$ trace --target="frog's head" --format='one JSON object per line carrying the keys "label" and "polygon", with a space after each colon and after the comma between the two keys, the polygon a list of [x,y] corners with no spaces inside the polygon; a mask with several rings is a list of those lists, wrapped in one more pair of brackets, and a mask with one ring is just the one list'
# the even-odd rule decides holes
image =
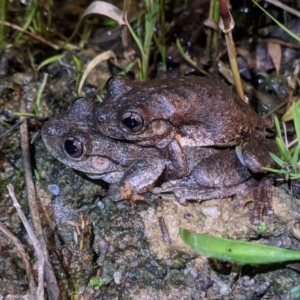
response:
{"label": "frog's head", "polygon": [[113,146],[110,140],[94,131],[92,119],[92,112],[94,105],[91,100],[84,98],[79,98],[74,102],[69,111],[61,115],[54,117],[45,123],[42,129],[42,137],[47,150],[57,159],[66,165],[72,168],[84,173],[88,176],[94,178],[104,179],[107,174],[111,174],[115,172],[123,172],[123,168],[109,158],[108,151]]}
{"label": "frog's head", "polygon": [[112,138],[136,142],[138,145],[165,147],[174,136],[174,128],[167,117],[173,108],[165,98],[165,96],[154,88],[143,87],[141,84],[138,88],[133,88],[128,91],[118,98],[109,99],[95,110],[95,125],[101,133]]}

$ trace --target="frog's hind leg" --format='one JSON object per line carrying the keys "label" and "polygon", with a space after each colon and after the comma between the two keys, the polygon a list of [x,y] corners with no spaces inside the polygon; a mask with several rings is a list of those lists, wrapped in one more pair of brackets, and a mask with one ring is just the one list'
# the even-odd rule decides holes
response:
{"label": "frog's hind leg", "polygon": [[253,187],[252,191],[253,195],[253,201],[254,205],[251,220],[252,224],[256,225],[260,223],[263,215],[268,216],[273,215],[274,211],[273,210],[272,203],[273,189],[274,179],[270,176],[265,176],[265,177],[261,179],[257,185],[257,186]]}

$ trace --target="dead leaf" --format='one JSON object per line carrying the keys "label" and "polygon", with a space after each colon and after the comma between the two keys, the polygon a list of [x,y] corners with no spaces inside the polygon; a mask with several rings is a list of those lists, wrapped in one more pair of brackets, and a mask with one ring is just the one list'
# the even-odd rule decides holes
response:
{"label": "dead leaf", "polygon": [[74,37],[77,32],[84,17],[91,14],[98,14],[106,16],[114,20],[120,25],[125,25],[125,23],[124,12],[114,5],[106,2],[104,1],[94,1],[88,6],[80,18],[80,19],[76,27],[69,40],[70,40]]}
{"label": "dead leaf", "polygon": [[116,62],[116,57],[114,52],[110,50],[108,50],[98,55],[91,61],[90,61],[85,70],[80,81],[78,89],[78,94],[82,93],[81,92],[82,87],[87,77],[91,71],[92,70],[100,63],[111,58],[113,58]]}
{"label": "dead leaf", "polygon": [[270,42],[267,43],[268,52],[274,64],[276,71],[277,76],[279,74],[281,61],[282,53],[280,45],[276,43]]}

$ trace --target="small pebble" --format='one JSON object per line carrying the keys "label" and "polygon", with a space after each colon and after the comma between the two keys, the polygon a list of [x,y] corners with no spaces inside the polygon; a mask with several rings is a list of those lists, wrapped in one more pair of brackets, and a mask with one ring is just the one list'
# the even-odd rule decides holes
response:
{"label": "small pebble", "polygon": [[115,271],[117,272],[114,272],[113,276],[115,284],[120,285],[122,280],[122,273],[119,271]]}
{"label": "small pebble", "polygon": [[107,253],[107,252],[109,248],[109,244],[106,240],[102,239],[101,241],[100,239],[99,245],[101,253],[103,254]]}
{"label": "small pebble", "polygon": [[214,219],[219,217],[221,214],[220,210],[216,207],[212,206],[210,207],[203,207],[202,210],[203,214],[208,217],[214,218]]}
{"label": "small pebble", "polygon": [[230,286],[227,284],[223,282],[219,281],[216,282],[220,289],[219,290],[220,295],[227,295],[230,291]]}
{"label": "small pebble", "polygon": [[255,280],[254,279],[249,277],[250,276],[243,276],[242,279],[242,283],[244,287],[249,287],[255,284]]}
{"label": "small pebble", "polygon": [[48,186],[48,190],[51,194],[52,193],[53,196],[58,196],[60,193],[60,189],[58,185],[54,184],[49,184]]}
{"label": "small pebble", "polygon": [[104,209],[105,208],[105,204],[101,201],[97,201],[99,202],[97,204],[100,209]]}

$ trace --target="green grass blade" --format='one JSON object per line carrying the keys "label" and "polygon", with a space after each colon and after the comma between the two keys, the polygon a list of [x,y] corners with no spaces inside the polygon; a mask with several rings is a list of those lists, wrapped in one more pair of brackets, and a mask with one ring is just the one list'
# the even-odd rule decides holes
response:
{"label": "green grass blade", "polygon": [[23,30],[18,33],[15,40],[15,44],[17,44],[18,43],[20,39],[23,34],[23,31],[27,30],[33,21],[35,16],[36,16],[37,11],[38,7],[38,1],[34,0],[33,0],[28,8],[29,12],[28,16],[27,17],[26,21],[22,28]]}
{"label": "green grass blade", "polygon": [[293,102],[292,106],[292,110],[294,122],[294,125],[298,142],[292,158],[291,163],[295,171],[296,169],[297,171],[297,164],[299,156],[300,148],[299,139],[300,141],[300,122],[299,109],[297,103]]}
{"label": "green grass blade", "polygon": [[298,173],[289,173],[289,179],[294,180],[299,180],[300,178],[300,174]]}
{"label": "green grass blade", "polygon": [[299,156],[300,146],[298,145],[295,150],[293,154],[293,156],[291,162],[292,165],[294,170],[297,170],[297,164]]}
{"label": "green grass blade", "polygon": [[[145,55],[145,53],[143,47],[142,42],[138,35],[137,35],[128,21],[126,15],[125,18],[125,22],[128,29],[138,48],[140,52],[142,57],[146,56]],[[142,74],[142,78],[144,75],[145,74]]]}
{"label": "green grass blade", "polygon": [[300,37],[291,31],[270,14],[261,6],[255,1],[253,0],[251,1],[257,6],[270,18],[283,30],[293,38],[297,41],[300,42]]}
{"label": "green grass blade", "polygon": [[32,113],[18,112],[13,112],[13,115],[16,117],[36,117],[36,115]]}
{"label": "green grass blade", "polygon": [[4,23],[6,20],[6,15],[7,11],[6,4],[7,6],[7,1],[0,1],[0,35],[0,49],[4,49],[5,47],[6,38],[5,35],[5,27]]}
{"label": "green grass blade", "polygon": [[285,162],[283,160],[273,153],[269,152],[271,153],[269,153],[272,158],[280,167],[284,168],[285,164]]}
{"label": "green grass blade", "polygon": [[42,94],[46,85],[47,80],[48,76],[48,73],[44,73],[44,76],[41,84],[38,89],[36,98],[34,108],[35,115],[38,117],[40,113],[40,108],[42,96]]}
{"label": "green grass blade", "polygon": [[186,54],[181,43],[179,39],[176,39],[176,45],[179,52],[182,56],[186,62],[187,62],[192,66],[196,68],[197,68],[197,63],[193,60],[192,59],[188,54]]}
{"label": "green grass blade", "polygon": [[58,54],[60,55],[56,55],[48,58],[41,62],[38,67],[37,70],[39,70],[43,67],[47,65],[55,62],[61,59],[66,55],[62,54]]}
{"label": "green grass blade", "polygon": [[296,104],[293,101],[292,108],[294,120],[294,124],[296,132],[296,135],[298,140],[298,144],[299,144],[300,136],[300,119],[299,110]]}
{"label": "green grass blade", "polygon": [[282,169],[277,169],[265,167],[262,167],[262,170],[269,172],[271,172],[277,174],[286,174],[286,170]]}
{"label": "green grass blade", "polygon": [[256,243],[239,241],[216,237],[208,235],[203,235],[194,233],[184,228],[180,228],[180,236],[187,245],[198,254],[220,260],[233,262],[239,264],[247,264],[254,265],[276,263],[280,263],[290,261],[300,261],[300,251],[291,250],[265,245]]}
{"label": "green grass blade", "polygon": [[281,129],[278,117],[276,116],[275,115],[274,119],[276,130],[278,135],[281,140],[283,140],[282,132]]}
{"label": "green grass blade", "polygon": [[285,161],[291,161],[292,157],[284,142],[280,137],[276,137],[276,141],[277,147],[281,155]]}

